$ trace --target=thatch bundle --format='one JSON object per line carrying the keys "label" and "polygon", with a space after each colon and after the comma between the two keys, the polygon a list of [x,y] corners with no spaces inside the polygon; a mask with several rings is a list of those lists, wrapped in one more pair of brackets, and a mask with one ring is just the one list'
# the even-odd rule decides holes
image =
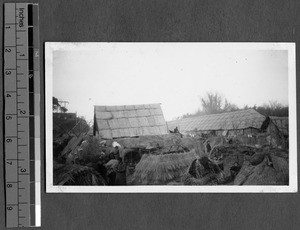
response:
{"label": "thatch bundle", "polygon": [[135,172],[132,179],[134,184],[149,185],[163,185],[180,178],[186,173],[190,165],[196,158],[196,154],[194,150],[189,152],[177,154],[170,154],[158,155],[144,154],[142,157],[140,162],[136,165]]}
{"label": "thatch bundle", "polygon": [[92,168],[91,167],[74,164],[70,164],[66,165],[58,165],[58,166],[54,168],[54,185],[105,185],[106,183],[105,181],[99,173]]}

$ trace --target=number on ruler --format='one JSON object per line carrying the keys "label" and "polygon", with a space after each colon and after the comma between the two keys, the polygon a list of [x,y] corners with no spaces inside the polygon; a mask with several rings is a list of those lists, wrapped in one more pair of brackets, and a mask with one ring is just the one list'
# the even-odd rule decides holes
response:
{"label": "number on ruler", "polygon": [[6,139],[7,144],[8,143],[12,142],[12,139],[8,138],[9,139]]}
{"label": "number on ruler", "polygon": [[11,71],[7,70],[6,72],[5,70],[5,75],[8,75],[6,76],[11,75]]}
{"label": "number on ruler", "polygon": [[7,164],[12,165],[12,161],[7,161]]}
{"label": "number on ruler", "polygon": [[10,94],[6,94],[6,97],[11,97],[11,95]]}
{"label": "number on ruler", "polygon": [[11,184],[7,184],[7,188],[10,188],[14,185]]}
{"label": "number on ruler", "polygon": [[5,52],[11,52],[11,49],[9,48],[5,48]]}
{"label": "number on ruler", "polygon": [[9,211],[13,210],[13,207],[12,206],[8,206],[7,209]]}
{"label": "number on ruler", "polygon": [[26,110],[19,110],[19,113],[24,115],[25,113],[26,115]]}
{"label": "number on ruler", "polygon": [[11,120],[12,118],[12,116],[6,116],[6,120]]}

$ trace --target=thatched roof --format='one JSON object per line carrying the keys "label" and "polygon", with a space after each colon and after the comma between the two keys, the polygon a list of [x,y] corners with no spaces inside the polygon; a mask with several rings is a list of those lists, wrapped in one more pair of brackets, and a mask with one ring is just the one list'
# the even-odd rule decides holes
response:
{"label": "thatched roof", "polygon": [[266,118],[266,117],[259,113],[253,109],[246,109],[248,110],[243,110],[231,112],[216,114],[198,116],[192,117],[171,121],[167,123],[170,130],[175,129],[173,128],[178,127],[179,131],[183,133],[190,131],[199,131],[222,130],[235,130],[240,129],[253,128],[260,129],[262,125]]}
{"label": "thatched roof", "polygon": [[160,135],[167,134],[168,130],[166,124],[161,108],[160,104],[145,104],[141,105],[135,105],[113,106],[94,106],[94,115],[96,130],[102,138],[107,139],[117,138],[124,137],[129,137],[151,135]]}
{"label": "thatched roof", "polygon": [[278,128],[284,135],[288,135],[289,133],[289,121],[288,117],[282,117],[270,116],[271,120],[275,123]]}
{"label": "thatched roof", "polygon": [[196,159],[196,155],[195,151],[189,151],[191,152],[176,154],[154,155],[148,154],[144,154],[141,159],[139,163],[136,165],[135,172],[133,176],[133,183],[143,185],[163,185],[168,183],[173,180],[177,179],[185,175],[191,163]]}

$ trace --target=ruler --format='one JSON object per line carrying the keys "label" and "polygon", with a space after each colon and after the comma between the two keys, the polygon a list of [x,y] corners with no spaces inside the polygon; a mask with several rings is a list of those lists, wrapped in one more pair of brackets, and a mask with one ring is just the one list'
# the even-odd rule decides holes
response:
{"label": "ruler", "polygon": [[40,226],[41,217],[40,200],[40,97],[39,46],[38,15],[38,5],[26,3],[6,3],[4,15],[4,106],[4,116],[5,134],[4,138],[5,160],[5,191],[6,227],[19,227]]}

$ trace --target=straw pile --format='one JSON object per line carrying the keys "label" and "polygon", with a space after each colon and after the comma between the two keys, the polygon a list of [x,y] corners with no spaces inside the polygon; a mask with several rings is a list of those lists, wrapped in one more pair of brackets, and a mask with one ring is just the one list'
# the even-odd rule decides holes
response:
{"label": "straw pile", "polygon": [[180,179],[187,171],[191,163],[196,159],[196,155],[195,151],[185,152],[187,153],[173,154],[156,155],[146,154],[143,155],[140,162],[136,165],[135,172],[132,179],[133,184],[148,185],[164,185],[169,183],[172,181]]}
{"label": "straw pile", "polygon": [[106,183],[100,174],[90,167],[74,164],[69,164],[67,165],[57,165],[54,169],[54,185],[105,185]]}

